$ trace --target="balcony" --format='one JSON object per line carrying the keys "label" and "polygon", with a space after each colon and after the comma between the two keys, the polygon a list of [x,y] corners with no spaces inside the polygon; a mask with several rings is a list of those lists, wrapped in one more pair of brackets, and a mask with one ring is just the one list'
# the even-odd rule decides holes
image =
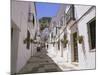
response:
{"label": "balcony", "polygon": [[75,16],[74,5],[71,5],[69,9],[66,14],[66,24],[68,24],[71,20],[75,20]]}

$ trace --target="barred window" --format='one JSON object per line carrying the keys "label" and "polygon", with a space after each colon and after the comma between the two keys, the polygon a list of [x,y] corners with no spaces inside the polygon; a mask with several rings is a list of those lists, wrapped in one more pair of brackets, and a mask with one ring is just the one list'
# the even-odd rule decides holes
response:
{"label": "barred window", "polygon": [[94,18],[87,23],[88,27],[88,31],[89,41],[90,50],[93,49],[97,48],[96,47],[96,18]]}

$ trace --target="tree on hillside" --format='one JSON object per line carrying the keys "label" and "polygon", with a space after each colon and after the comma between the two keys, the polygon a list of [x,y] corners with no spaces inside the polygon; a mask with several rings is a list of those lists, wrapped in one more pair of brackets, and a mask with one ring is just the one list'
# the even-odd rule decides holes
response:
{"label": "tree on hillside", "polygon": [[43,17],[39,19],[40,26],[40,30],[42,30],[48,26],[51,20],[51,17]]}

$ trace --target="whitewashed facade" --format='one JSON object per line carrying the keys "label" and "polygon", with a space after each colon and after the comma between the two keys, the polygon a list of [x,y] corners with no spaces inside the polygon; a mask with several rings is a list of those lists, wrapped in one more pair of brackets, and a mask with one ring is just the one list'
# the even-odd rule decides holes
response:
{"label": "whitewashed facade", "polygon": [[17,73],[22,69],[29,59],[33,54],[32,53],[35,47],[34,48],[34,44],[30,43],[30,44],[27,49],[27,44],[29,44],[28,42],[24,43],[24,41],[26,38],[31,39],[33,39],[35,35],[35,33],[38,29],[37,21],[36,17],[35,4],[36,3],[30,2],[25,2],[24,0],[24,2],[12,0],[11,3],[11,72],[12,74]]}
{"label": "whitewashed facade", "polygon": [[[65,61],[62,63],[66,63],[74,65],[80,69],[95,69],[95,64],[96,60],[95,55],[96,50],[95,46],[93,49],[90,49],[90,40],[89,42],[90,38],[89,38],[90,36],[88,30],[89,30],[88,28],[88,24],[89,20],[91,22],[92,18],[95,22],[96,12],[96,7],[94,6],[77,5],[72,5],[68,4],[70,5],[62,5],[56,16],[51,20],[51,25],[53,25],[53,22],[56,22],[51,33],[55,34],[56,36],[55,37],[57,38],[51,38],[50,36],[50,40],[53,39],[55,43],[54,47],[53,45],[52,47],[51,44],[50,43],[50,48],[54,49],[50,52],[54,55],[63,59]],[[66,34],[68,42],[66,47],[64,48],[62,43],[61,42],[62,38],[63,39],[64,34]],[[82,36],[83,40],[83,42],[81,43],[78,42],[78,37],[81,36]],[[55,27],[57,27],[60,26],[58,30],[57,31],[58,32],[56,35],[56,30]],[[60,44],[58,46],[58,40],[60,40]],[[57,62],[57,64],[58,64],[62,62]],[[56,62],[56,59],[53,60]],[[62,18],[62,22],[61,20]],[[50,35],[51,37],[51,34]]]}

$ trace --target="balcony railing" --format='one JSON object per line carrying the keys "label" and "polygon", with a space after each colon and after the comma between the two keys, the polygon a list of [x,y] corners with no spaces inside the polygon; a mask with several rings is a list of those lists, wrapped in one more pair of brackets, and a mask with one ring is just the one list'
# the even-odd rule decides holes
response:
{"label": "balcony railing", "polygon": [[74,5],[71,5],[66,15],[66,23],[68,24],[70,20],[75,20],[75,14],[74,16],[75,12],[74,9]]}

